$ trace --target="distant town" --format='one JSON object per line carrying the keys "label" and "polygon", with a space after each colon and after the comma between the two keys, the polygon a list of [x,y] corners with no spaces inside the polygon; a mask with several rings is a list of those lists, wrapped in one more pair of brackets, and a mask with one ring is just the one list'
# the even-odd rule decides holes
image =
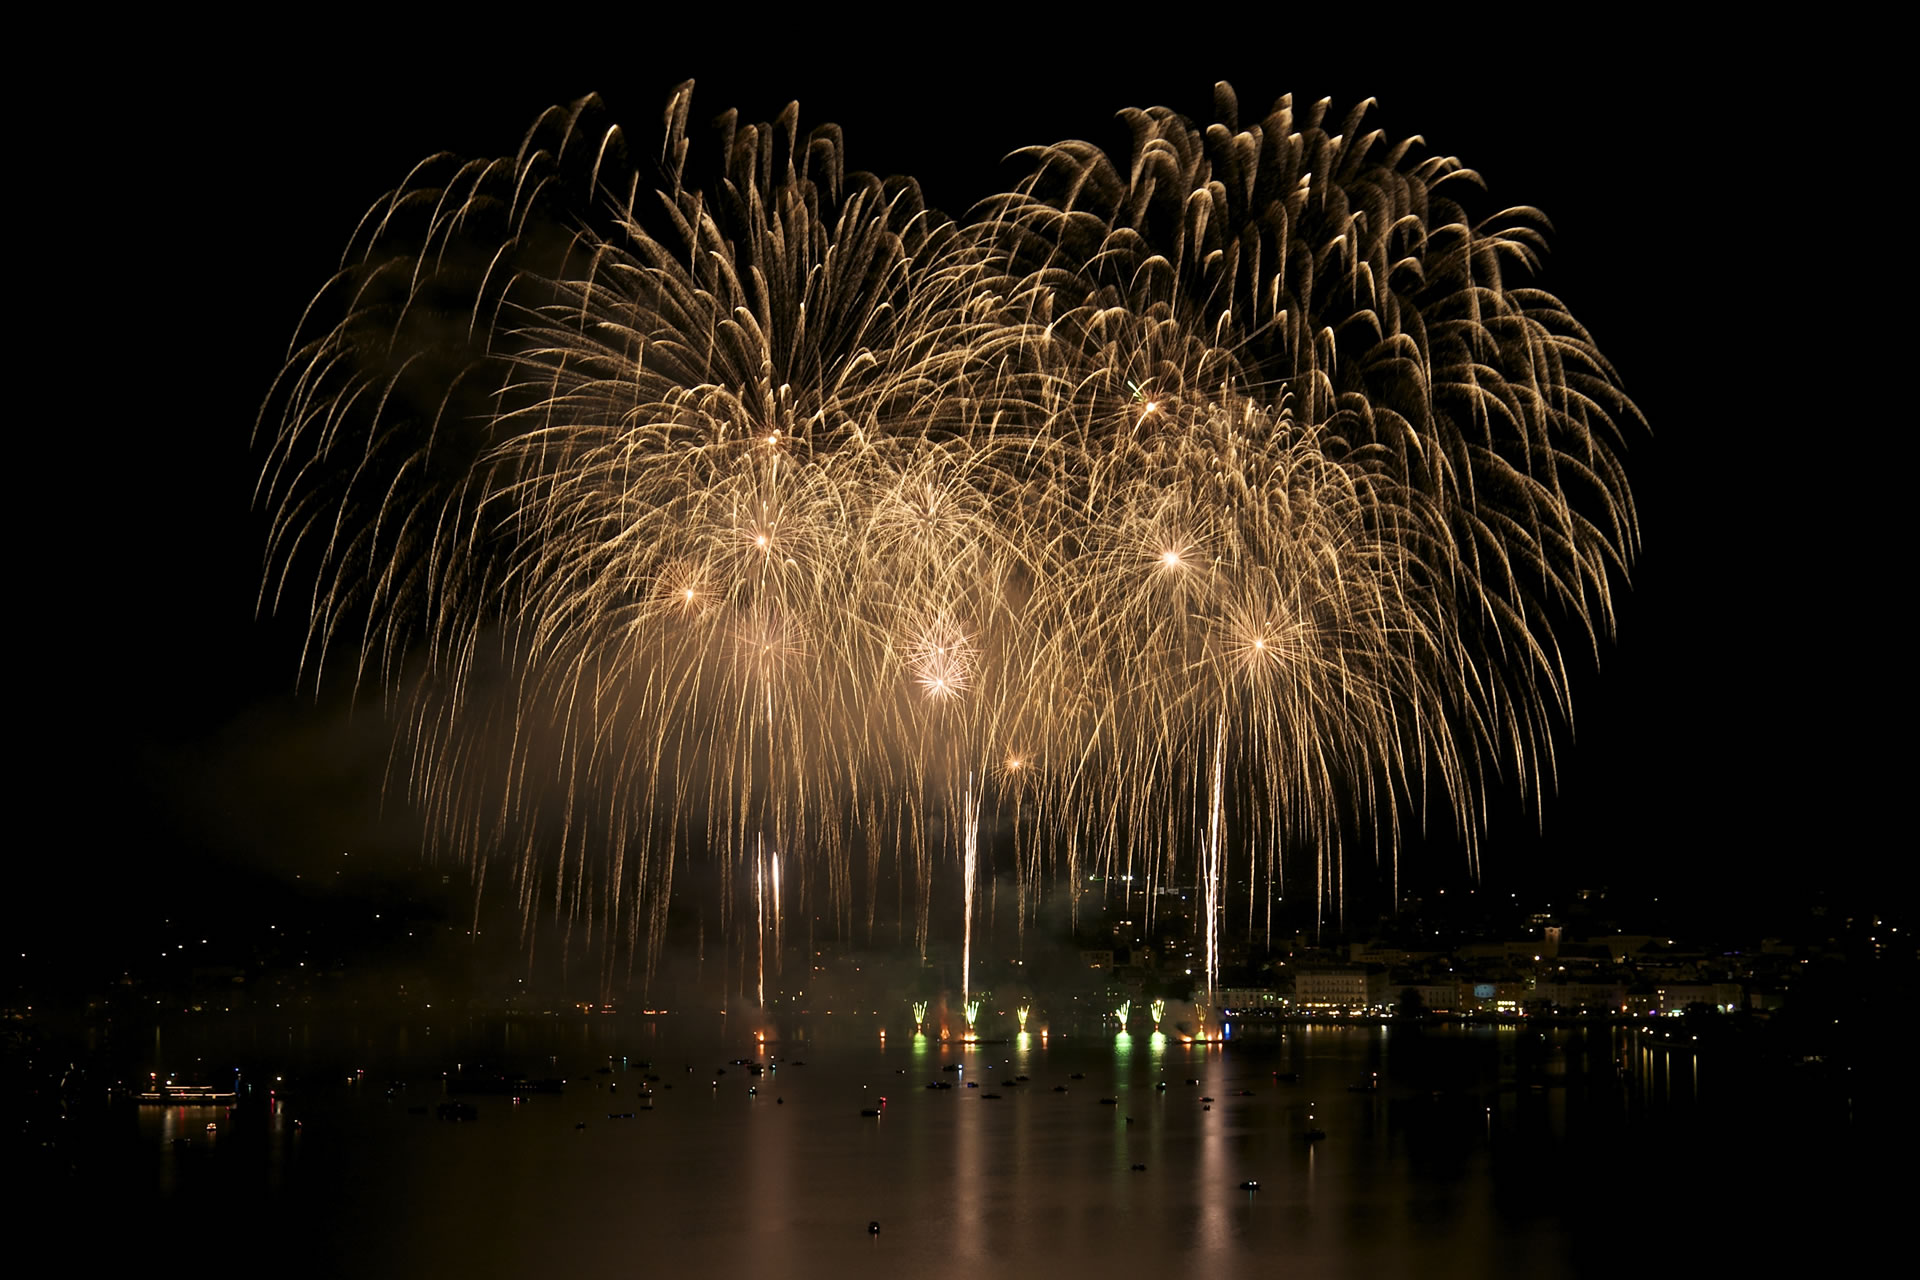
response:
{"label": "distant town", "polygon": [[[1867,1007],[1900,989],[1915,960],[1914,932],[1878,914],[1842,913],[1815,903],[1778,935],[1726,927],[1685,932],[1658,927],[1656,906],[1611,900],[1604,888],[1579,889],[1550,904],[1481,889],[1411,896],[1368,928],[1268,931],[1242,914],[1221,939],[1219,980],[1209,998],[1197,952],[1192,888],[1162,887],[1152,896],[1091,881],[1072,921],[1017,931],[1003,918],[976,936],[966,986],[984,999],[981,1034],[1012,1030],[1015,1009],[1030,1009],[1037,1027],[1084,1030],[1163,1008],[1168,1031],[1193,1031],[1196,1018],[1220,1023],[1336,1019],[1686,1018],[1831,1025],[1840,1010]],[[444,904],[412,887],[293,898],[224,924],[165,919],[120,970],[77,981],[65,968],[22,966],[8,994],[7,1016],[32,1020],[47,1013],[185,1015],[386,1011],[396,1014],[764,1011],[769,1018],[848,1016],[900,1020],[917,1000],[959,1021],[961,948],[932,930],[924,957],[889,924],[866,946],[831,940],[791,919],[781,933],[722,944],[700,921],[664,949],[647,975],[643,957],[607,956],[545,928],[496,927],[487,947]]]}

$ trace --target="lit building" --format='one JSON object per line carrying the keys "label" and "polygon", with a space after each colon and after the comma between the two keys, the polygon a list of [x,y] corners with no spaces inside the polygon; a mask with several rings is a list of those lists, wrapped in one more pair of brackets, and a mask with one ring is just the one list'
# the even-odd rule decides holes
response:
{"label": "lit building", "polygon": [[1355,966],[1318,966],[1298,969],[1295,973],[1294,1007],[1297,1012],[1308,1013],[1354,1014],[1366,1012],[1383,1005],[1390,999],[1386,974]]}
{"label": "lit building", "polygon": [[1270,988],[1222,988],[1215,990],[1213,1005],[1223,1016],[1272,1015],[1286,1012],[1289,1003],[1282,994]]}

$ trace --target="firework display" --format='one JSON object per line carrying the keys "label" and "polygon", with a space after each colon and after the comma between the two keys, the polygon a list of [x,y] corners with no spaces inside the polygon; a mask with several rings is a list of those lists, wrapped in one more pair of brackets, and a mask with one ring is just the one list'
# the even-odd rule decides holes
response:
{"label": "firework display", "polygon": [[732,928],[780,949],[782,913],[801,907],[851,936],[894,922],[924,952],[936,898],[963,900],[961,1006],[968,1006],[976,891],[1004,876],[1024,929],[1049,886],[1071,893],[1092,874],[1131,876],[1152,911],[1157,884],[1199,885],[1210,990],[1225,911],[1267,912],[1285,876],[1337,909],[1347,851],[1391,861],[1409,827],[1442,818],[1474,844],[1491,786],[1548,786],[1571,658],[1596,654],[1639,535],[1621,453],[1636,411],[1585,329],[1534,281],[1546,241],[1537,210],[1477,211],[1482,185],[1462,163],[1367,127],[1367,110],[1280,102],[1250,120],[1224,85],[1204,127],[1164,109],[1129,111],[1130,155],[1071,141],[1023,152],[1025,179],[957,220],[927,208],[914,181],[851,171],[839,129],[719,117],[710,136],[696,124],[689,84],[673,95],[658,135],[627,135],[593,98],[545,114],[509,158],[427,160],[370,210],[306,317],[262,417],[260,501],[274,519],[263,607],[306,612],[314,678],[343,663],[385,691],[406,726],[403,778],[447,855],[506,868],[524,906],[609,932],[626,962],[652,969],[680,868],[716,875]]}

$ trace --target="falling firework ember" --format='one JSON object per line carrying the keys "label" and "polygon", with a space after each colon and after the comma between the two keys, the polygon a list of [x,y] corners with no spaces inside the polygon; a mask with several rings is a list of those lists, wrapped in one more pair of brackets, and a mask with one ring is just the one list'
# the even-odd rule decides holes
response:
{"label": "falling firework ember", "polygon": [[976,882],[1007,857],[1024,929],[1046,884],[1122,872],[1156,887],[1198,877],[1210,1001],[1230,854],[1244,849],[1255,898],[1279,892],[1286,854],[1310,860],[1319,902],[1338,907],[1350,843],[1394,860],[1408,819],[1445,813],[1473,845],[1496,776],[1534,794],[1552,778],[1554,726],[1568,716],[1565,639],[1596,652],[1638,533],[1619,450],[1636,412],[1583,327],[1534,283],[1545,220],[1525,207],[1473,218],[1474,172],[1365,126],[1368,103],[1339,118],[1285,99],[1249,122],[1224,84],[1205,128],[1163,109],[1129,112],[1131,156],[1071,141],[1026,152],[1027,178],[957,223],[925,207],[915,182],[849,171],[838,129],[721,119],[711,148],[689,130],[691,85],[669,103],[663,138],[632,148],[593,98],[543,116],[511,159],[425,162],[371,211],[306,318],[266,409],[260,499],[273,515],[265,605],[308,612],[310,673],[337,659],[392,692],[409,734],[404,780],[448,852],[482,865],[508,858],[528,917],[543,902],[652,974],[678,864],[716,872],[727,936],[781,953],[782,860],[794,909],[872,934],[884,865],[905,887],[899,928],[925,953],[936,882],[963,882],[962,1005],[969,1001]]}

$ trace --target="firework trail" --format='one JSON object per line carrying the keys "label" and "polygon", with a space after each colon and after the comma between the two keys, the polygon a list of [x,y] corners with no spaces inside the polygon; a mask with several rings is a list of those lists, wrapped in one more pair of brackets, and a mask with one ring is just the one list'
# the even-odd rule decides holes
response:
{"label": "firework trail", "polygon": [[691,136],[689,84],[670,100],[660,141],[634,147],[593,98],[542,116],[512,158],[427,161],[370,211],[306,318],[264,413],[261,503],[274,514],[263,605],[307,611],[311,675],[338,657],[391,695],[409,730],[405,782],[452,856],[511,860],[527,912],[543,901],[652,972],[677,863],[717,869],[729,911],[740,872],[757,913],[762,847],[785,851],[797,910],[872,933],[884,860],[912,901],[895,917],[924,952],[940,868],[963,863],[969,923],[982,816],[1009,815],[1022,929],[1044,883],[1124,870],[1153,887],[1191,874],[1205,881],[1210,983],[1228,846],[1245,847],[1256,896],[1277,893],[1286,850],[1312,853],[1324,902],[1338,905],[1344,844],[1365,837],[1392,858],[1407,824],[1437,810],[1472,840],[1496,777],[1536,793],[1552,777],[1552,727],[1567,716],[1565,638],[1596,652],[1638,533],[1619,451],[1635,410],[1589,337],[1558,301],[1534,287],[1545,219],[1528,208],[1471,220],[1475,173],[1365,127],[1366,103],[1337,123],[1286,99],[1245,127],[1225,85],[1204,128],[1162,109],[1125,113],[1134,141],[1123,159],[1074,141],[1023,152],[1029,177],[958,223],[926,208],[915,183],[848,171],[839,130],[719,117],[710,148]]}

